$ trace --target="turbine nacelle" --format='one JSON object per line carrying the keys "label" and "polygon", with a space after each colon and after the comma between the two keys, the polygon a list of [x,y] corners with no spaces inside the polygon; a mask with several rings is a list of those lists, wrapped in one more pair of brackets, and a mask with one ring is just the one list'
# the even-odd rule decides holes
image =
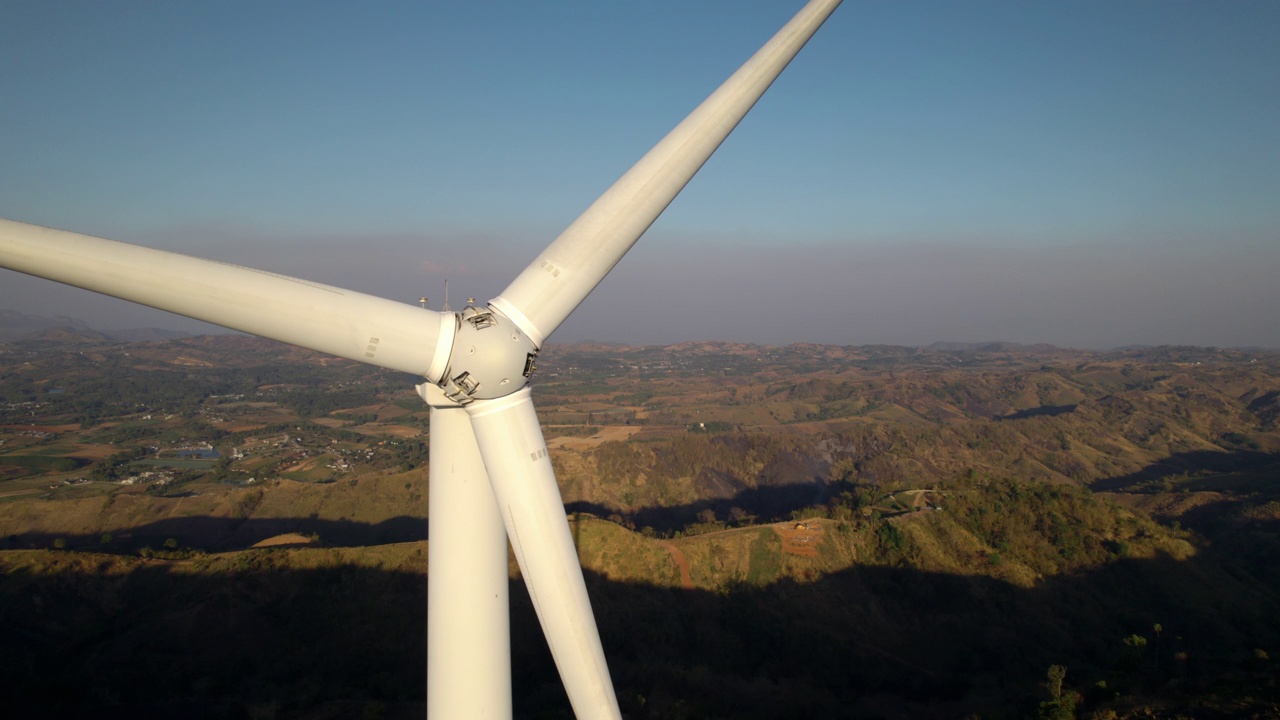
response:
{"label": "turbine nacelle", "polygon": [[448,364],[439,381],[439,386],[449,400],[464,406],[476,400],[496,399],[507,396],[526,386],[535,368],[535,360],[539,349],[532,339],[509,318],[489,304],[481,309],[469,304],[465,309],[457,313]]}

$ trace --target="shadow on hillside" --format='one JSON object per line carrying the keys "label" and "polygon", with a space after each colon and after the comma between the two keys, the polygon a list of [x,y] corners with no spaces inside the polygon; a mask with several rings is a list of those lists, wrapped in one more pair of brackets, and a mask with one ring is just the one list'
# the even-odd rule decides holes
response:
{"label": "shadow on hillside", "polygon": [[[1240,685],[1263,687],[1274,670],[1252,652],[1280,644],[1276,587],[1260,594],[1220,558],[1196,557],[1186,561],[1163,558],[1126,560],[1025,588],[984,577],[947,575],[896,567],[854,567],[808,583],[785,580],[762,586],[735,584],[713,592],[613,582],[590,572],[587,579],[621,703],[627,718],[801,718],[1026,717],[1033,714],[1049,664],[1068,666],[1068,685],[1090,694],[1111,693],[1216,683],[1219,692]],[[74,572],[75,553],[42,554],[42,571],[12,570],[0,578],[0,671],[6,679],[6,711],[18,716],[68,716],[89,711],[96,717],[421,717],[425,682],[424,575],[347,564],[305,569],[280,566],[285,554],[263,551],[246,555],[235,572],[196,574],[153,562],[127,574]],[[526,594],[513,586],[514,685],[518,717],[572,717]],[[1148,639],[1145,647],[1123,642],[1136,634]]]}
{"label": "shadow on hillside", "polygon": [[[167,518],[123,531],[113,531],[110,544],[102,544],[102,533],[66,534],[27,533],[0,538],[0,549],[51,548],[59,539],[69,548],[132,552],[146,545],[158,549],[171,537],[181,546],[212,550],[248,548],[265,539],[291,532],[310,537],[323,545],[353,547],[426,540],[430,521],[422,517],[400,516],[374,523],[321,519],[317,517],[243,519],[199,516]],[[731,523],[738,511],[760,523],[788,519],[793,512],[828,502],[854,486],[844,482],[830,482],[815,474],[797,473],[794,480],[752,487],[730,476],[711,478],[700,485],[716,495],[686,504],[625,510],[584,500],[565,503],[569,513],[581,512],[620,521],[668,535],[701,521],[700,514],[710,509],[721,522]],[[1258,496],[1265,500],[1280,497],[1280,453],[1239,450],[1231,452],[1196,451],[1177,454],[1132,474],[1094,481],[1089,487],[1095,491],[1136,492],[1169,491],[1154,484],[1167,478],[1182,477],[1177,486],[1192,491],[1217,491]],[[1223,522],[1223,511],[1239,504],[1238,498],[1206,504],[1181,517],[1182,524],[1197,528]]]}
{"label": "shadow on hillside", "polygon": [[730,519],[732,509],[737,508],[763,522],[788,518],[793,511],[824,503],[847,486],[815,479],[811,482],[743,489],[728,497],[711,498],[674,506],[641,508],[625,512],[613,507],[585,501],[568,502],[565,506],[568,512],[583,512],[606,518],[616,515],[640,528],[649,527],[663,534],[681,530],[698,521],[698,514],[710,509],[721,522]]}
{"label": "shadow on hillside", "polygon": [[[1095,702],[1118,692],[1162,693],[1176,702],[1183,690],[1276,703],[1278,678],[1271,660],[1280,643],[1280,521],[1253,519],[1197,557],[1126,559],[1026,588],[986,577],[924,572],[907,567],[857,566],[805,583],[785,578],[763,586],[731,581],[713,592],[619,582],[588,572],[588,581],[621,703],[628,718],[803,718],[1026,717],[1034,715],[1049,665],[1068,666],[1068,684]],[[121,575],[105,557],[73,552],[14,554],[15,562],[34,557],[41,570],[7,568],[0,581],[0,671],[6,679],[6,712],[15,716],[188,717],[423,717],[426,577],[416,572],[351,565],[309,554],[320,567],[293,568],[288,554],[264,549],[237,558],[234,571],[200,573],[155,561]],[[406,516],[375,524],[305,518],[272,520],[199,518],[165,520],[140,527],[114,542],[159,544],[169,537],[198,548],[239,547],[285,532],[317,533],[325,544],[355,546],[424,539],[428,523]],[[512,586],[515,693],[518,717],[572,717],[525,591]],[[1189,453],[1118,480],[1117,487],[1162,477],[1179,464],[1223,471],[1274,468],[1276,454]],[[753,489],[724,502],[802,507],[812,502],[814,484]],[[9,539],[9,546],[51,547],[54,536],[33,534]],[[99,535],[62,536],[69,548],[95,549]],[[657,519],[697,514],[693,505],[650,511]],[[1231,716],[1231,712],[1192,712],[1194,717]]]}
{"label": "shadow on hillside", "polygon": [[[760,522],[789,519],[793,512],[825,503],[856,486],[846,482],[833,482],[813,473],[797,472],[788,480],[753,487],[727,474],[704,469],[697,485],[712,496],[689,503],[664,507],[648,507],[627,511],[608,505],[584,501],[566,502],[568,512],[582,512],[631,523],[637,528],[651,527],[661,534],[669,534],[699,522],[699,514],[711,509],[719,521],[732,521],[732,509],[737,508]],[[1280,496],[1280,454],[1240,449],[1231,452],[1195,451],[1177,454],[1128,475],[1100,479],[1088,484],[1092,491],[1135,492],[1166,492],[1172,489],[1158,483],[1167,478],[1184,477],[1177,486],[1192,492],[1211,491],[1263,496],[1267,500]],[[1191,517],[1209,520],[1219,516],[1211,506],[1193,512]],[[935,479],[924,479],[920,488],[904,488],[917,489],[935,486]]]}
{"label": "shadow on hillside", "polygon": [[1025,419],[1035,417],[1052,417],[1074,412],[1078,406],[1077,404],[1069,405],[1048,405],[1022,410],[1006,415],[993,418],[998,421],[1015,420]]}
{"label": "shadow on hillside", "polygon": [[57,540],[68,548],[104,551],[134,551],[145,546],[160,550],[170,538],[181,546],[213,551],[248,548],[263,540],[288,533],[305,536],[322,545],[346,547],[357,547],[426,540],[430,522],[422,517],[399,516],[376,523],[365,523],[346,520],[329,520],[313,517],[291,518],[255,518],[243,519],[203,516],[166,518],[129,529],[110,531],[110,540],[104,543],[103,533],[70,534],[24,533],[0,538],[0,549],[52,548]]}
{"label": "shadow on hillside", "polygon": [[[1201,450],[1178,453],[1131,474],[1093,481],[1089,486],[1096,491],[1117,491],[1142,492],[1144,485],[1179,476],[1190,476],[1190,482],[1184,484],[1188,490],[1214,490],[1218,489],[1251,491],[1276,487],[1278,470],[1280,470],[1280,453],[1273,453],[1240,449],[1228,452]],[[1205,475],[1265,472],[1269,477],[1226,479],[1220,478],[1195,478]],[[1238,486],[1241,480],[1249,482],[1247,486]]]}

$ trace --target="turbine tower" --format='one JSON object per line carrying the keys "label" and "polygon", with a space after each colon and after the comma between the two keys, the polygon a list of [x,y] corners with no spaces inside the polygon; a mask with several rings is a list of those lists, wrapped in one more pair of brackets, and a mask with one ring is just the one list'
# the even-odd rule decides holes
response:
{"label": "turbine tower", "polygon": [[539,348],[638,240],[756,102],[841,0],[811,0],[792,20],[585,211],[500,294],[485,305],[441,312],[272,273],[0,219],[0,266],[35,275],[322,352],[423,377],[417,391],[430,406],[428,652],[428,716],[434,719],[511,717],[507,547],[509,541],[577,718],[621,718],[562,501],[528,387]]}

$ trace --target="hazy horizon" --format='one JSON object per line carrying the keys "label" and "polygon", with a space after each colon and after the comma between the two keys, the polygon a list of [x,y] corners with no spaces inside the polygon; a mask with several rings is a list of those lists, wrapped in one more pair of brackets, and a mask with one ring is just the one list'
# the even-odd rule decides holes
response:
{"label": "hazy horizon", "polygon": [[[592,337],[563,337],[557,333],[546,345],[594,344],[627,347],[647,347],[677,345],[684,343],[715,343],[757,345],[763,347],[784,347],[788,345],[827,345],[844,347],[893,346],[913,348],[928,348],[939,345],[975,345],[1008,344],[1026,347],[1044,345],[1066,350],[1105,352],[1137,347],[1193,347],[1280,352],[1280,346],[1250,345],[1224,345],[1220,346],[1171,343],[1134,343],[1092,346],[1059,344],[1040,342],[1019,342],[1000,337],[974,338],[941,338],[926,342],[882,343],[842,343],[802,340],[775,343],[703,338],[686,338],[678,340],[649,342],[601,339]],[[62,313],[51,315],[33,315],[11,307],[0,307],[0,312],[17,312],[25,316],[53,320],[64,319],[85,323],[91,330],[109,335],[123,332],[152,330],[184,332],[191,338],[206,335],[249,335],[242,332],[148,308],[141,308],[137,317],[142,324],[104,325],[87,321],[83,318]],[[119,322],[124,316],[115,316]],[[148,324],[152,319],[158,322]]]}
{"label": "hazy horizon", "polygon": [[[842,6],[668,211],[552,340],[648,344],[698,340],[855,345],[998,341],[1086,348],[1168,344],[1280,348],[1280,166],[1279,5],[1264,3],[927,3]],[[777,29],[802,3],[715,1],[601,8],[592,4],[394,4],[377,13],[338,3],[106,6],[88,2],[25,5],[0,11],[0,154],[0,216],[252,266],[414,303],[425,294],[438,309],[447,277],[453,306],[493,296],[596,197]],[[181,318],[0,270],[0,305],[30,315],[67,315],[104,329],[200,327]]]}

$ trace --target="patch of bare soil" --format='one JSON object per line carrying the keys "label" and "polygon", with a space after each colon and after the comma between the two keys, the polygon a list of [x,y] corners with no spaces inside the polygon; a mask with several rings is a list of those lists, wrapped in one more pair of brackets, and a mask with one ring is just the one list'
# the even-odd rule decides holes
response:
{"label": "patch of bare soil", "polygon": [[817,545],[823,538],[825,534],[825,528],[819,523],[813,520],[779,523],[774,525],[773,529],[782,541],[783,552],[789,554],[808,557],[818,557]]}
{"label": "patch of bare soil", "polygon": [[370,423],[349,428],[351,430],[366,435],[384,435],[402,438],[409,438],[422,436],[423,432],[416,428],[402,425]]}
{"label": "patch of bare soil", "polygon": [[90,460],[105,458],[119,451],[119,448],[109,445],[98,445],[78,443],[74,452],[70,453],[71,456]]}
{"label": "patch of bare soil", "polygon": [[315,458],[311,458],[284,469],[283,472],[288,472],[301,473],[313,469],[317,466],[319,459]]}
{"label": "patch of bare soil", "polygon": [[376,415],[382,404],[373,404],[369,405],[351,408],[346,408],[333,411],[333,415],[345,415],[349,414],[362,415]]}
{"label": "patch of bare soil", "polygon": [[303,535],[295,533],[286,533],[261,540],[253,545],[254,548],[309,545],[313,543],[311,539]]}
{"label": "patch of bare soil", "polygon": [[411,414],[411,411],[397,405],[392,404],[390,405],[384,405],[379,407],[376,414],[378,422],[383,422],[407,415]]}
{"label": "patch of bare soil", "polygon": [[260,424],[221,424],[217,427],[227,432],[232,433],[249,432],[259,430],[266,427],[266,425]]}
{"label": "patch of bare soil", "polygon": [[32,424],[30,425],[0,425],[0,430],[4,430],[16,433],[29,432],[33,432],[58,433],[67,432],[67,428],[72,427],[79,429],[78,425],[74,426],[60,425],[56,426],[36,425]]}
{"label": "patch of bare soil", "polygon": [[675,544],[665,541],[659,543],[668,551],[679,570],[680,574],[682,588],[689,590],[694,589],[694,585],[692,580],[690,563],[682,551]]}
{"label": "patch of bare soil", "polygon": [[641,431],[642,427],[620,425],[602,427],[596,434],[588,438],[562,437],[554,439],[558,448],[580,452],[591,450],[606,441],[625,441]]}
{"label": "patch of bare soil", "polygon": [[41,489],[29,489],[25,490],[22,490],[0,493],[0,498],[5,498],[29,494],[35,494],[43,492],[45,491]]}

